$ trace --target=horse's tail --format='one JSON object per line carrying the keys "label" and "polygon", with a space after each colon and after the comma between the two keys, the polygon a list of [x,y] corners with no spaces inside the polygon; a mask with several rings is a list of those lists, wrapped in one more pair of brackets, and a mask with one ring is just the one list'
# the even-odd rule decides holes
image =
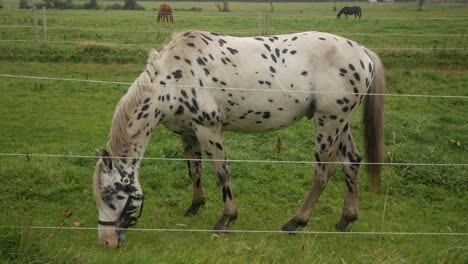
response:
{"label": "horse's tail", "polygon": [[381,176],[382,164],[384,160],[384,95],[386,85],[385,80],[383,65],[378,56],[372,51],[368,50],[368,54],[374,65],[374,78],[364,102],[363,115],[363,119],[365,151],[367,163],[367,169],[370,191],[376,193],[380,192],[381,188]]}

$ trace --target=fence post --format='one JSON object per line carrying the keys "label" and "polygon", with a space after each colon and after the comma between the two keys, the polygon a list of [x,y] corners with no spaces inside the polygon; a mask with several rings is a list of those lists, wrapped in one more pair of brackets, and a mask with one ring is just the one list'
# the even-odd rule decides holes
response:
{"label": "fence post", "polygon": [[263,35],[262,32],[262,21],[263,17],[262,17],[263,15],[261,11],[258,15],[258,26],[257,35]]}
{"label": "fence post", "polygon": [[42,11],[43,25],[44,37],[44,41],[46,42],[48,41],[47,26],[46,12],[46,8],[44,6],[42,9],[43,13]]}
{"label": "fence post", "polygon": [[35,37],[36,49],[39,49],[39,38],[38,23],[38,19],[37,10],[35,6],[34,7],[33,9],[34,13],[34,23],[35,33]]}

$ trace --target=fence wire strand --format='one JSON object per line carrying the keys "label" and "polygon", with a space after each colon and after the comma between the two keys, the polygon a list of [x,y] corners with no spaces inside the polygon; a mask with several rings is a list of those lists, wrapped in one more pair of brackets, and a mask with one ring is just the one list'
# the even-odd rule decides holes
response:
{"label": "fence wire strand", "polygon": [[[383,162],[379,163],[363,162],[342,162],[338,161],[328,162],[324,162],[300,160],[257,160],[235,159],[201,159],[179,158],[153,157],[139,157],[117,156],[106,157],[106,158],[121,159],[153,160],[154,161],[214,161],[218,162],[241,163],[253,163],[288,164],[353,164],[374,165],[397,166],[424,166],[447,167],[459,166],[460,167],[468,167],[468,163],[411,163]],[[24,157],[28,158],[35,157],[69,158],[75,158],[96,159],[96,156],[84,155],[48,154],[34,153],[0,153],[0,157]]]}
{"label": "fence wire strand", "polygon": [[[293,234],[316,235],[338,235],[347,236],[364,235],[373,236],[384,235],[417,236],[468,236],[468,233],[458,232],[385,232],[363,231],[344,232],[334,231],[287,231],[287,232],[279,230],[231,230],[218,232],[214,230],[206,229],[185,229],[163,228],[130,228],[121,230],[144,232],[167,232],[200,233],[233,233],[256,234]],[[7,229],[27,229],[50,230],[77,230],[81,231],[94,230],[98,230],[98,227],[77,227],[55,226],[23,226],[19,225],[13,226],[8,226],[2,225],[0,228]],[[100,227],[103,229],[116,229],[114,228]]]}
{"label": "fence wire strand", "polygon": [[[231,87],[215,87],[191,85],[188,86],[184,85],[163,85],[151,83],[142,83],[138,82],[138,85],[163,87],[186,88],[206,89],[215,90],[234,90],[251,91],[274,92],[296,93],[329,94],[334,94],[355,95],[355,92],[323,92],[315,91],[293,90],[267,89]],[[40,80],[62,81],[91,83],[106,84],[128,85],[132,85],[134,83],[119,81],[112,81],[92,80],[84,79],[66,78],[52,77],[34,76],[22,75],[4,74],[0,74],[0,77],[11,78],[33,79]],[[456,95],[439,95],[417,94],[406,94],[384,93],[385,94],[377,93],[357,93],[357,95],[379,96],[398,97],[409,97],[432,98],[459,99],[468,99],[468,96]]]}

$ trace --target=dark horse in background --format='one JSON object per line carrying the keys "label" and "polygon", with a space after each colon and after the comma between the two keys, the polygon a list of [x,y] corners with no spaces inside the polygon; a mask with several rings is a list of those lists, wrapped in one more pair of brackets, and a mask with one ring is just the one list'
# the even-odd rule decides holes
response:
{"label": "dark horse in background", "polygon": [[159,21],[170,23],[168,22],[173,23],[173,14],[172,8],[169,4],[163,3],[159,8],[157,19],[157,23],[161,22]]}
{"label": "dark horse in background", "polygon": [[355,15],[355,20],[358,16],[360,20],[361,16],[361,8],[358,6],[352,6],[350,7],[346,6],[342,8],[337,15],[338,20],[343,13],[344,15],[345,13],[346,19],[348,15]]}

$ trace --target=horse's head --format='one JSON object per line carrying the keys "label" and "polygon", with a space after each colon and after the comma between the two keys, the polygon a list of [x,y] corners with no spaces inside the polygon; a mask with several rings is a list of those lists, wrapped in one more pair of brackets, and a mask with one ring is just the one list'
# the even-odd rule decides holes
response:
{"label": "horse's head", "polygon": [[[128,227],[136,224],[143,208],[143,195],[136,176],[135,159],[131,164],[126,160],[116,158],[112,158],[106,150],[96,150],[97,162],[94,177],[94,193],[99,214],[98,223],[98,233],[100,242],[112,248],[116,248],[124,242],[125,231]],[[140,208],[140,212],[137,216],[138,208]]]}

